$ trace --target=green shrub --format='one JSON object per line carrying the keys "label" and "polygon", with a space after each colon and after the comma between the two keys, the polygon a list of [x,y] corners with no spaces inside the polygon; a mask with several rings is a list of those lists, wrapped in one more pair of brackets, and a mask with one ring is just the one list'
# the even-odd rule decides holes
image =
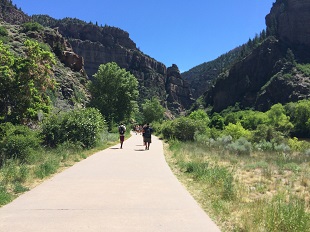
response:
{"label": "green shrub", "polygon": [[272,142],[262,141],[258,142],[260,143],[255,144],[254,148],[256,149],[254,150],[261,151],[273,151],[274,149],[274,145]]}
{"label": "green shrub", "polygon": [[25,32],[23,33],[30,31],[36,31],[38,32],[43,30],[45,28],[42,25],[36,22],[26,22],[28,23],[24,23],[22,26],[22,32]]}
{"label": "green shrub", "polygon": [[228,145],[227,144],[227,148],[230,152],[235,153],[238,155],[250,155],[251,153],[252,148],[252,144],[245,139],[245,138],[242,137],[240,138],[234,142]]}
{"label": "green shrub", "polygon": [[44,121],[42,128],[42,133],[45,143],[50,146],[56,146],[59,144],[69,141],[75,143],[81,143],[84,147],[88,148],[92,147],[100,140],[101,136],[101,132],[105,130],[106,124],[104,119],[101,114],[97,109],[90,108],[75,110],[58,115],[54,115]]}
{"label": "green shrub", "polygon": [[39,148],[42,141],[40,137],[38,131],[32,130],[25,126],[19,125],[14,126],[13,124],[9,123],[5,123],[0,125],[0,151],[1,157],[0,163],[3,163],[7,159],[15,158],[19,159],[23,162],[27,162],[32,153]]}
{"label": "green shrub", "polygon": [[5,37],[8,36],[8,32],[7,29],[2,26],[0,26],[0,37],[3,36]]}
{"label": "green shrub", "polygon": [[174,138],[174,133],[173,129],[174,129],[172,125],[173,123],[173,121],[165,121],[162,126],[162,129],[161,129],[163,137],[166,139],[169,139]]}
{"label": "green shrub", "polygon": [[224,134],[232,136],[233,139],[235,140],[241,138],[239,137],[250,138],[251,136],[251,132],[248,130],[244,129],[240,122],[238,122],[235,124],[229,123],[226,127],[225,125]]}
{"label": "green shrub", "polygon": [[297,69],[303,73],[304,73],[305,76],[309,77],[310,75],[310,64],[297,64]]}
{"label": "green shrub", "polygon": [[185,117],[181,117],[173,121],[174,132],[174,136],[175,138],[180,140],[183,141],[193,140],[195,132],[197,131],[200,125],[195,122],[194,120]]}

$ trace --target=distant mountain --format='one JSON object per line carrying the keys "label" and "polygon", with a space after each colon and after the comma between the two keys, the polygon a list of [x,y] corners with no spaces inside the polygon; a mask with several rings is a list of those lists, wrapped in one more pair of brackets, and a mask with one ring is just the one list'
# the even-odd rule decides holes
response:
{"label": "distant mountain", "polygon": [[[240,53],[238,58],[238,51],[230,62],[223,62],[224,72],[220,73],[211,86],[212,79],[219,73],[212,73],[213,67],[218,62],[207,63],[204,67],[208,64],[211,71],[211,75],[206,72],[202,72],[191,81],[187,76],[183,74],[184,78],[190,82],[195,91],[197,84],[205,82],[209,85],[203,84],[203,88],[209,88],[203,95],[205,106],[211,106],[213,110],[218,112],[228,107],[237,105],[241,108],[252,108],[260,110],[268,110],[271,105],[278,103],[285,103],[310,97],[310,74],[309,70],[310,54],[310,1],[282,0],[278,0],[274,3],[270,13],[266,17],[267,33],[264,39],[264,33],[246,45],[254,45],[244,53]],[[195,82],[195,78],[201,79]],[[206,80],[200,80],[206,77]]]}
{"label": "distant mountain", "polygon": [[181,74],[184,79],[189,83],[194,100],[198,98],[202,95],[208,90],[219,74],[228,69],[240,56],[242,49],[243,48],[239,47],[234,49],[212,61],[201,64],[193,68],[188,71]]}

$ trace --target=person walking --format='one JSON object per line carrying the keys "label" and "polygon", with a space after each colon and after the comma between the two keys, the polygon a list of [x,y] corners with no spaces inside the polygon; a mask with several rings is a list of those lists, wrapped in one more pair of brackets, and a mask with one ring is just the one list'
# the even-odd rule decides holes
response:
{"label": "person walking", "polygon": [[126,128],[124,124],[122,123],[120,124],[118,130],[119,128],[120,141],[120,145],[121,143],[120,149],[122,149],[125,136]]}
{"label": "person walking", "polygon": [[148,123],[147,123],[145,127],[143,129],[143,135],[145,146],[145,150],[149,150],[150,145],[151,141],[152,128],[150,127]]}

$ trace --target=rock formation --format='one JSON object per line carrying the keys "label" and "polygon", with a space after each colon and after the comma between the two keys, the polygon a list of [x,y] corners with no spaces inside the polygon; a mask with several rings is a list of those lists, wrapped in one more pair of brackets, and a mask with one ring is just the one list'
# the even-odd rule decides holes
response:
{"label": "rock formation", "polygon": [[[180,90],[176,91],[176,86],[179,82],[170,85],[167,81],[167,69],[165,65],[144,54],[137,48],[135,43],[130,38],[128,33],[118,28],[107,26],[98,26],[91,23],[87,23],[77,19],[66,18],[61,20],[56,20],[46,16],[34,16],[34,19],[43,25],[52,27],[56,27],[61,34],[68,39],[72,47],[73,51],[83,57],[85,62],[85,69],[90,79],[97,72],[99,65],[111,62],[115,62],[121,67],[132,73],[136,77],[139,82],[139,102],[141,103],[145,99],[149,99],[156,95],[164,105],[178,107],[177,113],[188,108],[191,96],[189,94],[189,87],[180,82]],[[166,98],[171,92],[175,97]],[[171,86],[175,90],[169,90]],[[177,78],[182,79],[180,75]],[[186,92],[188,95],[184,96]]]}
{"label": "rock formation", "polygon": [[7,23],[14,24],[19,24],[23,23],[28,22],[32,19],[14,6],[12,4],[10,0],[0,0],[0,19],[7,22]]}
{"label": "rock formation", "polygon": [[309,62],[310,44],[309,28],[307,26],[310,21],[310,2],[304,0],[300,1],[292,0],[278,0],[273,6],[270,13],[266,18],[267,30],[271,36],[255,49],[244,59],[232,66],[227,74],[222,74],[212,88],[205,93],[204,97],[206,105],[213,106],[213,110],[218,112],[237,103],[243,108],[249,107],[261,110],[268,110],[271,105],[278,103],[285,103],[310,97],[310,90],[309,77],[298,70],[294,64],[294,61],[288,59],[288,52],[292,51],[298,63]]}
{"label": "rock formation", "polygon": [[270,12],[266,17],[266,23],[268,30],[271,34],[275,34],[280,40],[288,43],[294,45],[305,45],[310,47],[310,9],[310,0],[277,0],[274,4]]}
{"label": "rock formation", "polygon": [[168,94],[167,102],[169,103],[169,108],[179,112],[177,113],[179,113],[190,107],[193,103],[194,102],[192,98],[190,98],[191,96],[188,83],[184,80],[182,78],[179,70],[177,66],[178,65],[173,64],[172,67],[167,68],[167,73],[166,90]]}

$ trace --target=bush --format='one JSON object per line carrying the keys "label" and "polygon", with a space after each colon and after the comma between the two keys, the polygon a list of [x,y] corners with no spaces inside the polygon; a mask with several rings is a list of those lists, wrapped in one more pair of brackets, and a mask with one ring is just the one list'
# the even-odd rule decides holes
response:
{"label": "bush", "polygon": [[43,30],[45,28],[42,25],[36,22],[26,22],[28,23],[24,23],[22,26],[22,32],[25,32],[23,33],[30,31],[36,31],[38,32]]}
{"label": "bush", "polygon": [[195,132],[199,130],[200,126],[201,125],[197,123],[193,120],[189,118],[183,117],[181,117],[173,121],[172,125],[173,129],[173,137],[174,137],[179,140],[183,141],[194,140],[194,138]]}
{"label": "bush", "polygon": [[233,139],[235,140],[241,138],[239,137],[250,138],[251,134],[252,133],[248,130],[244,129],[240,122],[238,122],[235,124],[230,123],[225,127],[224,132],[224,134],[232,136]]}
{"label": "bush", "polygon": [[164,122],[161,128],[161,132],[164,138],[167,139],[177,139],[183,141],[190,141],[194,140],[195,134],[197,132],[205,132],[207,128],[205,124],[201,124],[198,122],[192,119],[185,117],[181,117],[172,121],[168,121]]}
{"label": "bush", "polygon": [[274,149],[274,144],[270,142],[264,141],[260,141],[259,143],[255,144],[255,149],[258,151],[273,151]]}
{"label": "bush", "polygon": [[0,26],[0,37],[4,36],[2,37],[4,37],[8,36],[8,32],[7,29],[2,26]]}
{"label": "bush", "polygon": [[65,142],[82,143],[83,147],[88,148],[93,147],[101,137],[100,136],[101,132],[106,129],[106,124],[104,119],[101,114],[97,109],[91,108],[87,108],[85,109],[75,110],[58,115],[54,115],[44,121],[42,128],[42,134],[44,138],[45,143],[50,146],[57,146],[57,145]]}
{"label": "bush", "polygon": [[234,142],[228,145],[227,146],[227,147],[230,152],[237,153],[237,155],[250,155],[251,153],[252,147],[251,143],[246,140],[247,139],[243,138],[244,137],[240,138]]}
{"label": "bush", "polygon": [[27,162],[29,158],[34,151],[39,148],[42,141],[37,131],[32,130],[25,126],[19,125],[15,126],[10,123],[5,123],[0,125],[0,165],[7,159],[15,158],[19,159],[23,162]]}

